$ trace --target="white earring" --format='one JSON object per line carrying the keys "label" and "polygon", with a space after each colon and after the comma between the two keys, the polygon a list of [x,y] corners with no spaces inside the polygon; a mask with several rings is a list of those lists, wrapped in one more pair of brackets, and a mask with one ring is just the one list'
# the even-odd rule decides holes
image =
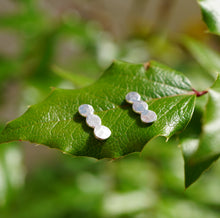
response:
{"label": "white earring", "polygon": [[139,93],[135,92],[129,92],[126,96],[125,98],[128,103],[132,104],[132,107],[133,111],[139,114],[141,114],[141,121],[145,123],[151,123],[157,120],[157,116],[155,112],[150,110],[148,110],[148,104],[145,102],[141,100],[141,97]]}
{"label": "white earring", "polygon": [[94,135],[97,139],[101,140],[105,140],[109,138],[111,134],[111,130],[108,127],[101,125],[101,118],[97,115],[94,114],[94,110],[92,106],[88,104],[84,104],[79,106],[78,110],[81,116],[86,117],[86,122],[88,126],[94,129]]}

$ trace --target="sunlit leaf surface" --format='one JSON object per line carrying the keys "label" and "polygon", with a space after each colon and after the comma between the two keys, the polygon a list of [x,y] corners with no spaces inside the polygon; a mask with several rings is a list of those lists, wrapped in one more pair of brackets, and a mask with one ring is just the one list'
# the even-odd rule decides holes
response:
{"label": "sunlit leaf surface", "polygon": [[220,1],[218,0],[198,0],[198,2],[201,8],[203,19],[208,27],[210,31],[211,32],[215,34],[220,34]]}

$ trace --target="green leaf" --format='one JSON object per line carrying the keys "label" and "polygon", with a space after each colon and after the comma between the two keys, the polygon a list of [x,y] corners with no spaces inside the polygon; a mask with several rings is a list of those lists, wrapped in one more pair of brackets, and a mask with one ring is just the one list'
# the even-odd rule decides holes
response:
{"label": "green leaf", "polygon": [[220,71],[220,54],[209,48],[209,47],[202,43],[192,38],[188,37],[184,37],[183,42],[186,47],[198,62],[208,73],[209,77],[213,79],[214,78],[216,78],[216,73]]}
{"label": "green leaf", "polygon": [[[0,143],[16,140],[28,141],[59,149],[63,152],[79,156],[89,156],[97,158],[116,158],[133,152],[137,152],[141,151],[146,143],[154,137],[159,136],[171,137],[175,132],[180,131],[187,125],[191,118],[194,109],[195,95],[192,89],[189,81],[184,75],[158,63],[153,61],[146,65],[140,64],[132,64],[119,61],[115,61],[105,72],[101,78],[92,85],[78,90],[68,90],[54,89],[47,99],[41,103],[31,106],[24,115],[9,123],[0,135]],[[93,135],[93,130],[87,126],[84,118],[79,115],[78,110],[79,105],[87,103],[93,105],[96,114],[100,116],[103,124],[111,129],[112,133],[111,137],[105,141],[98,141]],[[151,125],[143,124],[140,120],[140,116],[132,111],[131,105],[125,102],[125,95],[131,91],[136,91],[140,93],[143,100],[147,101],[149,105],[149,109],[155,111],[158,117],[157,121]]]}
{"label": "green leaf", "polygon": [[71,73],[60,68],[56,66],[53,67],[53,72],[60,77],[71,82],[72,82],[73,85],[77,87],[82,87],[88,85],[89,85],[93,82],[95,81],[93,79],[79,74],[73,73]]}
{"label": "green leaf", "polygon": [[[204,114],[203,121],[203,128],[201,131],[200,137],[197,137],[197,134],[193,130],[194,137],[192,133],[190,138],[184,138],[182,141],[182,150],[184,158],[185,164],[185,187],[188,187],[199,178],[202,173],[210,167],[212,163],[218,159],[220,155],[220,105],[220,79],[218,75],[217,80],[208,93],[208,100]],[[195,120],[201,120],[202,115]],[[194,124],[194,130],[197,128]]]}
{"label": "green leaf", "polygon": [[208,27],[209,31],[212,33],[220,35],[220,4],[219,0],[198,0],[199,5],[200,5],[203,18],[204,21]]}

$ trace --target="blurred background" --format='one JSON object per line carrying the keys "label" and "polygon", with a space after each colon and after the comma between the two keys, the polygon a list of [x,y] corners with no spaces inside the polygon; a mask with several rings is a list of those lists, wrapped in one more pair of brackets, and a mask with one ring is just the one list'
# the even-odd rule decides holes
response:
{"label": "blurred background", "polygon": [[[49,93],[52,86],[67,89],[79,88],[92,83],[99,78],[104,69],[110,65],[113,59],[119,59],[131,62],[142,63],[152,59],[162,62],[186,74],[192,82],[194,88],[202,91],[212,84],[216,76],[215,71],[220,69],[219,38],[206,33],[206,25],[202,22],[199,8],[195,0],[92,0],[0,0],[0,131],[4,126],[6,122],[15,118],[24,113],[28,106],[44,99]],[[174,136],[167,144],[164,138],[155,139],[146,146],[142,153],[135,153],[114,161],[108,160],[97,160],[84,157],[73,157],[41,145],[32,145],[26,142],[14,142],[0,146],[0,218],[32,218],[107,217],[127,217],[144,218],[149,217],[168,218],[172,217],[185,218],[219,217],[220,211],[220,165],[216,164],[188,189],[184,191],[184,165],[178,139]]]}

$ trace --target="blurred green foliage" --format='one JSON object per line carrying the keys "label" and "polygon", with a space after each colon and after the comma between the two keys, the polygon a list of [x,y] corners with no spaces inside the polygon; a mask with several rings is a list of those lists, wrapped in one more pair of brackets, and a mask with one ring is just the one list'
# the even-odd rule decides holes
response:
{"label": "blurred green foliage", "polygon": [[[76,158],[57,152],[53,162],[47,161],[33,169],[24,165],[24,155],[23,148],[19,142],[0,146],[0,217],[7,218],[23,218],[90,217],[181,217],[200,217],[219,217],[220,211],[219,185],[220,175],[220,166],[218,165],[212,168],[195,184],[187,190],[183,191],[183,161],[181,157],[181,151],[177,147],[179,143],[174,137],[167,144],[162,137],[150,142],[141,154],[133,154],[112,162],[105,160],[98,161],[88,158]],[[36,1],[32,0],[15,1],[19,9],[17,13],[6,15],[0,17],[0,32],[6,32],[14,35],[19,42],[19,51],[14,55],[7,55],[2,52],[0,54],[0,98],[1,108],[5,108],[9,100],[5,95],[12,85],[16,91],[16,95],[10,97],[18,100],[16,105],[12,105],[16,109],[11,118],[25,111],[27,106],[43,99],[49,92],[50,87],[74,88],[81,87],[90,83],[99,77],[101,71],[115,58],[136,62],[144,62],[150,58],[164,62],[185,73],[191,80],[195,88],[202,89],[208,87],[214,82],[204,65],[197,64],[181,45],[186,44],[173,41],[161,34],[151,33],[145,37],[137,35],[121,42],[116,42],[109,33],[102,31],[101,27],[93,22],[83,20],[77,15],[66,15],[59,19],[55,20],[37,7]],[[205,98],[197,104],[198,108],[206,102]],[[5,121],[5,117],[1,116],[0,122]],[[190,51],[195,55],[197,50]],[[197,56],[198,61],[202,58]]]}

